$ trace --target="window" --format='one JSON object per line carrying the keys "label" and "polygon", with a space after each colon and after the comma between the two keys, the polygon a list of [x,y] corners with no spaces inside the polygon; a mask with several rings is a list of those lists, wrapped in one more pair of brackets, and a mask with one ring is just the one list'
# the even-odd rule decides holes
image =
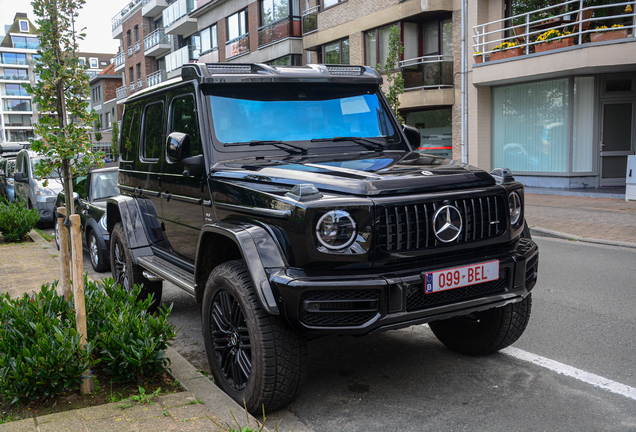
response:
{"label": "window", "polygon": [[11,36],[12,42],[14,48],[27,49],[37,49],[39,46],[39,41],[37,37],[13,36]]}
{"label": "window", "polygon": [[190,138],[190,148],[189,154],[185,157],[192,156],[201,154],[201,142],[194,98],[191,94],[186,96],[174,99],[172,103],[171,120],[171,132],[180,132],[188,134]]}
{"label": "window", "polygon": [[245,9],[239,12],[232,15],[227,18],[228,34],[227,40],[231,41],[240,37],[247,33],[247,13]]}
{"label": "window", "polygon": [[22,80],[28,80],[28,76],[27,71],[26,69],[15,69],[5,68],[4,71],[4,75],[5,79]]}
{"label": "window", "polygon": [[274,60],[269,63],[270,65],[275,66],[302,66],[302,55],[298,54],[291,54]]}
{"label": "window", "polygon": [[2,53],[2,63],[7,64],[23,65],[27,65],[27,59],[26,54],[14,53]]}
{"label": "window", "polygon": [[322,8],[323,9],[333,6],[339,3],[341,3],[346,1],[348,0],[323,0],[322,3],[323,3]]}
{"label": "window", "polygon": [[135,80],[134,73],[134,68],[132,67],[129,68],[130,83],[131,85],[134,84]]}
{"label": "window", "polygon": [[32,111],[31,106],[31,101],[24,99],[5,99],[5,111]]}
{"label": "window", "polygon": [[217,29],[217,25],[216,24],[201,31],[200,35],[201,39],[201,54],[211,50],[218,48]]}
{"label": "window", "polygon": [[104,67],[107,66],[108,66],[108,62],[106,61],[100,61],[100,66]]}
{"label": "window", "polygon": [[260,3],[260,25],[265,26],[275,22],[289,17],[290,13],[289,0],[262,0]]}
{"label": "window", "polygon": [[90,67],[93,68],[98,68],[98,59],[96,58],[91,58],[89,59],[90,63]]}
{"label": "window", "polygon": [[137,69],[137,78],[138,80],[141,79],[141,63],[137,63],[136,67]]}
{"label": "window", "polygon": [[111,127],[111,121],[110,112],[106,112],[105,115],[105,122],[104,126],[106,129],[110,129]]}
{"label": "window", "polygon": [[82,66],[83,67],[86,63],[86,58],[84,57],[79,57],[79,62],[80,66]]}
{"label": "window", "polygon": [[139,29],[138,25],[135,25],[134,30],[135,42],[139,42]]}
{"label": "window", "polygon": [[128,30],[127,33],[127,39],[128,47],[132,47],[132,37],[131,30]]}
{"label": "window", "polygon": [[146,106],[143,123],[144,132],[143,133],[143,148],[142,153],[144,159],[154,161],[158,160],[161,151],[162,139],[163,108],[163,103],[159,102]]}
{"label": "window", "polygon": [[421,134],[421,142],[418,146],[424,153],[448,158],[452,158],[452,107],[437,109],[416,111],[405,113],[406,124],[417,128]]}
{"label": "window", "polygon": [[27,93],[26,89],[19,84],[6,84],[5,87],[5,94],[8,96],[28,96],[28,91]]}
{"label": "window", "polygon": [[324,52],[323,57],[325,60],[325,64],[349,64],[349,39],[348,38],[325,45],[324,48]]}
{"label": "window", "polygon": [[139,109],[131,109],[125,111],[123,118],[121,132],[121,139],[119,152],[123,161],[132,161],[135,159],[134,154],[134,150],[138,148],[139,132]]}
{"label": "window", "polygon": [[31,116],[27,114],[9,114],[5,116],[5,126],[31,126]]}
{"label": "window", "polygon": [[19,26],[20,32],[23,32],[28,33],[29,31],[29,22],[26,20],[19,20]]}
{"label": "window", "polygon": [[386,63],[386,61],[388,54],[388,50],[390,31],[390,27],[384,27],[384,28],[372,30],[365,33],[365,51],[366,53],[365,64],[374,68],[379,63],[383,68]]}

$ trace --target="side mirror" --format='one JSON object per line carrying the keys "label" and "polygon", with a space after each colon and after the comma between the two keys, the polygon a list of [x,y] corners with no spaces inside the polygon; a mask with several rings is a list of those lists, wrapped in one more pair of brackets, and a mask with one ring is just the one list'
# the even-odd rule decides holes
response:
{"label": "side mirror", "polygon": [[406,125],[402,125],[403,131],[413,150],[417,150],[421,144],[421,134],[419,130],[411,126]]}
{"label": "side mirror", "polygon": [[14,178],[15,182],[28,184],[29,183],[29,179],[23,175],[23,173],[18,171],[14,173]]}
{"label": "side mirror", "polygon": [[79,201],[79,197],[80,198],[78,193],[77,192],[73,192],[73,198],[75,201]]}
{"label": "side mirror", "polygon": [[204,168],[204,155],[198,155],[190,157],[182,159],[182,163],[185,165],[185,169],[183,173],[184,176],[188,176],[199,177],[203,174]]}
{"label": "side mirror", "polygon": [[174,132],[169,135],[167,139],[166,150],[167,158],[170,162],[174,163],[179,162],[188,157],[190,153],[190,139],[188,134],[178,132]]}

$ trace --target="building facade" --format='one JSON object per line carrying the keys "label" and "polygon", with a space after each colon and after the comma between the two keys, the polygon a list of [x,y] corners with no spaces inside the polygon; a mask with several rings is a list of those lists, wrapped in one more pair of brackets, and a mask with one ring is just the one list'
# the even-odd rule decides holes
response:
{"label": "building facade", "polygon": [[[93,147],[105,152],[107,157],[111,159],[110,148],[112,137],[113,123],[120,120],[123,109],[122,104],[117,104],[116,90],[122,86],[122,79],[120,74],[115,73],[114,68],[114,64],[110,64],[98,74],[92,77],[90,81],[91,97],[91,105],[98,117],[93,126],[93,132],[91,135]],[[97,142],[96,135],[97,131],[102,135],[102,139]]]}

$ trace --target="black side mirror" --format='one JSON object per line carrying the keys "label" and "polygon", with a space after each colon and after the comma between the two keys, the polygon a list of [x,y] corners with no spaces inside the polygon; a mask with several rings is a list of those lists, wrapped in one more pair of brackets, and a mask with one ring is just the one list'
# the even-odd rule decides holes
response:
{"label": "black side mirror", "polygon": [[420,146],[421,142],[421,134],[419,130],[411,126],[407,125],[402,125],[403,131],[413,150],[417,150]]}
{"label": "black side mirror", "polygon": [[14,173],[14,178],[15,182],[28,184],[29,183],[29,179],[23,175],[23,173],[18,171]]}
{"label": "black side mirror", "polygon": [[166,150],[168,160],[173,163],[179,162],[188,157],[190,153],[190,138],[188,134],[178,132],[174,132],[169,135],[167,139]]}
{"label": "black side mirror", "polygon": [[203,174],[204,166],[204,155],[198,155],[190,157],[182,159],[182,163],[185,165],[185,169],[183,173],[184,176],[188,176],[199,177]]}

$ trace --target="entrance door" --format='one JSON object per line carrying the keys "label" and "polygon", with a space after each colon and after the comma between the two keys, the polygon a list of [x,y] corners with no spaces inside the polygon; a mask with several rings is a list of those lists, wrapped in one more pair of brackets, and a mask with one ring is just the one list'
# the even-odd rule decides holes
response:
{"label": "entrance door", "polygon": [[635,145],[634,132],[634,102],[604,102],[602,105],[602,113],[600,153],[600,174],[601,172],[600,182],[601,186],[620,186],[625,185],[627,156],[634,154]]}

